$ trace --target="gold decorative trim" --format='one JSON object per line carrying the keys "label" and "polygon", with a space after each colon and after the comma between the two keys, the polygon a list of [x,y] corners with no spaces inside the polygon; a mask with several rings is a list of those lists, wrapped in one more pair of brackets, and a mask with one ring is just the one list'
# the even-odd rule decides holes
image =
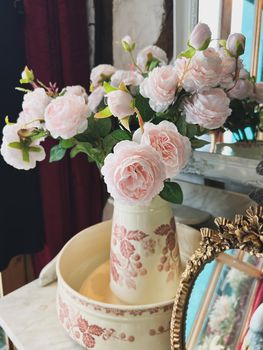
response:
{"label": "gold decorative trim", "polygon": [[195,252],[187,263],[186,268],[182,275],[179,287],[175,299],[172,315],[170,333],[171,349],[176,350],[185,350],[185,324],[188,302],[195,282],[199,274],[204,268],[207,263],[212,261],[221,253],[229,249],[240,249],[258,257],[263,257],[263,207],[258,206],[247,209],[245,216],[240,215],[236,215],[233,221],[221,217],[214,219],[217,226],[217,230],[213,230],[206,228],[201,228],[201,239],[200,246]]}

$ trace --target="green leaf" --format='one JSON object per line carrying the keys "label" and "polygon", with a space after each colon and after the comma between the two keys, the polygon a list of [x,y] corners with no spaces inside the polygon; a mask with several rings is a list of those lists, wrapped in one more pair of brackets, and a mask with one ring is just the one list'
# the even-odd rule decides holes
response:
{"label": "green leaf", "polygon": [[164,182],[164,187],[162,191],[159,193],[160,197],[167,201],[178,204],[181,204],[183,201],[183,193],[181,188],[178,183],[172,182]]}
{"label": "green leaf", "polygon": [[178,58],[184,57],[188,58],[192,58],[195,55],[196,51],[193,47],[191,47],[185,51],[180,53],[178,56]]}
{"label": "green leaf", "polygon": [[22,150],[23,149],[23,145],[19,142],[12,142],[7,145],[10,147],[16,149]]}
{"label": "green leaf", "polygon": [[198,130],[198,126],[194,124],[191,124],[187,123],[186,126],[186,136],[190,139],[192,138],[197,134]]}
{"label": "green leaf", "polygon": [[112,124],[111,119],[97,119],[99,120],[95,120],[94,125],[99,135],[99,136],[104,137],[110,133],[112,126]]}
{"label": "green leaf", "polygon": [[211,40],[211,35],[210,37],[206,39],[206,40],[202,46],[199,50],[202,50],[200,51],[207,49]]}
{"label": "green leaf", "polygon": [[83,142],[78,144],[72,149],[70,154],[71,158],[74,158],[77,154],[81,153],[85,153],[89,158],[91,161],[95,161],[99,168],[100,167],[101,167],[103,163],[104,159],[104,154],[102,150],[97,148],[95,148],[88,142]]}
{"label": "green leaf", "polygon": [[104,138],[103,143],[104,150],[106,155],[111,152],[115,145],[119,142],[125,140],[131,140],[131,134],[124,130],[119,129],[112,132],[112,133],[108,135]]}
{"label": "green leaf", "polygon": [[29,153],[29,149],[27,147],[23,147],[22,149],[22,153],[23,161],[25,162],[29,162],[30,160]]}
{"label": "green leaf", "polygon": [[63,149],[67,149],[71,148],[76,144],[76,140],[73,138],[69,138],[71,139],[61,139],[60,141],[60,145]]}
{"label": "green leaf", "polygon": [[108,82],[104,81],[103,85],[104,89],[105,92],[107,93],[118,90],[118,89],[110,85]]}
{"label": "green leaf", "polygon": [[112,114],[109,108],[110,107],[107,107],[102,110],[96,113],[94,117],[98,119],[108,118],[108,117],[112,116]]}
{"label": "green leaf", "polygon": [[47,135],[48,137],[48,132],[43,130],[37,129],[33,131],[29,136],[32,142],[33,141],[38,140],[38,139],[45,138]]}
{"label": "green leaf", "polygon": [[103,145],[104,151],[106,155],[110,153],[111,153],[111,152],[114,147],[119,141],[113,137],[112,137],[111,133],[110,135],[107,135],[103,141]]}
{"label": "green leaf", "polygon": [[193,140],[189,140],[191,141],[191,145],[193,149],[200,148],[208,144],[210,144],[210,142],[203,140],[195,138],[191,139]]}
{"label": "green leaf", "polygon": [[30,152],[41,152],[41,148],[37,146],[30,146],[29,149]]}
{"label": "green leaf", "polygon": [[177,128],[181,135],[186,136],[187,134],[187,121],[186,123],[185,118],[184,116],[180,116],[177,121],[176,124]]}
{"label": "green leaf", "polygon": [[236,47],[237,51],[236,49],[237,56],[241,56],[244,52],[244,47],[242,43],[238,41],[236,43]]}
{"label": "green leaf", "polygon": [[225,39],[221,39],[220,41],[219,39],[219,46],[224,47],[222,48],[226,49],[226,40]]}
{"label": "green leaf", "polygon": [[154,58],[150,63],[149,66],[149,71],[153,70],[155,68],[159,65],[160,61],[159,60]]}
{"label": "green leaf", "polygon": [[149,104],[149,99],[145,98],[141,95],[140,94],[135,97],[135,106],[139,111],[141,115],[144,122],[149,121],[155,116],[155,113],[151,108]]}
{"label": "green leaf", "polygon": [[116,130],[114,130],[110,135],[118,141],[126,140],[130,140],[132,139],[131,134],[124,130],[118,129]]}
{"label": "green leaf", "polygon": [[62,159],[63,159],[64,156],[66,152],[66,149],[62,148],[60,144],[59,144],[57,145],[56,145],[51,148],[49,161],[52,162],[58,161]]}

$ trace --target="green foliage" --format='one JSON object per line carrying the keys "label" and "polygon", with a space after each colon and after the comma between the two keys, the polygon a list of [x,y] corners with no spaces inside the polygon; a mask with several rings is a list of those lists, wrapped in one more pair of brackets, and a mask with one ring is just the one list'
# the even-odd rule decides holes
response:
{"label": "green foliage", "polygon": [[115,145],[119,142],[125,140],[131,140],[131,134],[124,130],[118,129],[119,130],[115,130],[111,133],[106,136],[103,141],[103,146],[105,154],[106,155],[110,153]]}
{"label": "green foliage", "polygon": [[50,151],[50,156],[49,161],[52,162],[58,161],[62,159],[65,155],[66,153],[66,149],[61,146],[61,144],[59,144],[54,146],[53,146]]}
{"label": "green foliage", "polygon": [[95,148],[88,142],[80,142],[72,149],[70,154],[71,158],[75,157],[77,154],[81,153],[85,153],[90,161],[95,161],[98,167],[99,167],[100,169],[103,164],[104,158],[104,154],[101,148]]}
{"label": "green foliage", "polygon": [[142,95],[138,94],[135,98],[135,107],[139,110],[143,120],[145,122],[149,121],[155,117],[155,113],[151,108],[149,104],[149,100],[148,98],[144,98]]}
{"label": "green foliage", "polygon": [[177,57],[180,58],[182,57],[191,58],[195,55],[196,51],[193,47],[189,47],[186,51],[180,53]]}
{"label": "green foliage", "polygon": [[167,201],[178,204],[181,204],[183,201],[183,193],[181,188],[178,183],[172,182],[164,182],[164,187],[162,191],[159,193],[160,197]]}

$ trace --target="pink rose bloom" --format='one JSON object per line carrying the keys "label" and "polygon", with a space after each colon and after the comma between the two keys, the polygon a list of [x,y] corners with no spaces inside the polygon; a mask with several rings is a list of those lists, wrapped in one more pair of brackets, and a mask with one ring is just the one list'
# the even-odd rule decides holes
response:
{"label": "pink rose bloom", "polygon": [[76,85],[74,86],[68,86],[65,88],[66,92],[66,94],[70,94],[74,95],[81,96],[84,98],[86,103],[88,103],[88,96],[85,89],[81,86],[80,85]]}
{"label": "pink rose bloom", "polygon": [[114,151],[106,157],[101,172],[107,185],[108,191],[114,199],[132,205],[149,203],[154,197],[160,193],[164,186],[165,175],[165,171],[159,155],[153,148],[147,145],[140,145],[135,142],[129,141],[121,141],[114,147]]}
{"label": "pink rose bloom", "polygon": [[260,83],[256,83],[254,87],[254,99],[259,103],[263,103],[263,82],[258,82]]}
{"label": "pink rose bloom", "polygon": [[44,127],[44,119],[42,123],[40,120],[35,120],[27,114],[26,115],[23,111],[19,113],[19,118],[18,116],[17,123],[18,123],[22,126],[20,127],[25,129],[28,128],[34,128],[32,127],[39,128]]}
{"label": "pink rose bloom", "polygon": [[144,130],[143,135],[140,129],[136,130],[133,137],[135,141],[140,141],[140,143],[152,146],[159,154],[165,167],[166,174],[166,178],[170,178],[175,176],[179,173],[181,169],[185,167],[189,159],[191,152],[191,144],[188,138],[181,135],[178,131],[176,126],[172,123],[168,121],[163,121],[157,125],[149,122],[144,124]]}
{"label": "pink rose bloom", "polygon": [[179,80],[179,81],[183,82],[184,76],[190,67],[189,63],[190,61],[191,60],[185,57],[179,57],[181,58],[177,58],[174,62],[174,67],[178,76]]}
{"label": "pink rose bloom", "polygon": [[[222,61],[215,49],[209,48],[203,51],[199,51],[195,54],[191,60],[188,68],[184,75],[183,82],[183,86],[186,91],[191,92],[197,92],[201,91],[210,87],[214,87],[218,85],[220,81],[222,70]],[[177,64],[175,61],[175,67]]]}
{"label": "pink rose bloom", "polygon": [[242,79],[248,79],[249,77],[249,73],[244,67],[243,69],[243,64],[241,63],[242,66],[241,67],[239,71],[239,78]]}
{"label": "pink rose bloom", "polygon": [[228,91],[228,96],[232,99],[237,99],[242,100],[246,98],[251,97],[253,94],[253,84],[248,80],[238,79],[233,88]]}
{"label": "pink rose bloom", "polygon": [[51,101],[51,97],[47,95],[45,90],[42,88],[36,88],[36,89],[32,91],[27,93],[24,95],[24,99],[22,104],[23,112],[26,115],[28,122],[37,119],[43,119],[44,115],[45,109],[47,106]]}
{"label": "pink rose bloom", "polygon": [[208,25],[203,23],[198,23],[194,28],[190,36],[189,41],[190,46],[191,46],[197,50],[203,50],[207,48],[211,40],[212,33]]}
{"label": "pink rose bloom", "polygon": [[1,148],[1,153],[6,163],[7,163],[17,169],[22,170],[28,170],[36,167],[36,161],[41,161],[45,159],[45,151],[43,147],[39,145],[41,140],[36,140],[31,143],[29,147],[34,147],[37,149],[32,149],[29,153],[29,162],[23,160],[23,155],[20,149],[10,147],[8,143],[19,142],[21,141],[18,135],[18,131],[22,128],[21,124],[17,123],[15,124],[6,125],[3,129],[3,142]]}
{"label": "pink rose bloom", "polygon": [[141,95],[149,99],[149,103],[152,109],[157,112],[163,112],[171,105],[175,98],[175,92],[177,87],[178,81],[178,77],[175,68],[171,65],[160,67],[154,68],[140,85],[140,91]]}
{"label": "pink rose bloom", "polygon": [[111,80],[111,85],[117,88],[119,87],[119,86],[122,82],[127,86],[138,86],[143,80],[144,79],[142,75],[135,71],[118,70],[112,75]]}
{"label": "pink rose bloom", "polygon": [[220,86],[225,89],[228,89],[232,87],[234,83],[234,81],[233,81],[236,69],[236,59],[228,55],[223,47],[217,50],[217,51],[222,61],[222,69],[220,81]]}
{"label": "pink rose bloom", "polygon": [[148,46],[139,51],[136,61],[137,66],[141,69],[142,72],[147,72],[147,68],[146,66],[149,59],[149,57],[155,58],[156,59],[160,61],[160,64],[161,66],[167,64],[168,60],[167,56],[164,50],[156,46]]}
{"label": "pink rose bloom", "polygon": [[87,119],[88,107],[85,100],[82,96],[73,95],[69,94],[65,94],[65,95],[55,98],[48,106],[45,111],[45,121],[47,129],[54,138],[60,137],[64,139],[68,139],[75,136],[75,135],[84,131],[87,127]]}
{"label": "pink rose bloom", "polygon": [[107,97],[107,103],[110,110],[113,115],[114,116],[120,119],[124,118],[134,113],[134,110],[132,106],[132,100],[133,100],[132,96],[128,93],[124,91],[120,90],[116,90],[111,92],[106,95]]}
{"label": "pink rose bloom", "polygon": [[109,80],[111,76],[115,73],[116,69],[116,68],[111,65],[107,64],[100,64],[92,69],[90,77],[91,82],[95,88],[100,85],[102,85],[103,81],[108,80]]}
{"label": "pink rose bloom", "polygon": [[225,122],[227,118],[231,113],[229,106],[230,101],[226,94],[222,89],[218,88],[212,88],[204,92],[197,94],[187,100],[184,106],[186,117],[186,122],[194,124],[198,124],[203,127],[209,129],[215,129],[221,127]]}
{"label": "pink rose bloom", "polygon": [[97,108],[101,102],[104,97],[105,92],[103,87],[102,86],[98,86],[97,88],[93,90],[93,91],[88,97],[88,107],[91,112],[95,113],[97,112]]}

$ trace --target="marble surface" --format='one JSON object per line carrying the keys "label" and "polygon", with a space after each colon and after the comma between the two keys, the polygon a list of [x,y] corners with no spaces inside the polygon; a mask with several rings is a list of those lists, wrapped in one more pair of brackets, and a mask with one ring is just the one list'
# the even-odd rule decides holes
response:
{"label": "marble surface", "polygon": [[58,322],[57,317],[55,304],[56,292],[56,282],[44,287],[40,287],[38,280],[35,281],[9,294],[0,300],[0,325],[4,330],[15,346],[19,350],[79,350],[84,349],[72,341],[64,331]]}

